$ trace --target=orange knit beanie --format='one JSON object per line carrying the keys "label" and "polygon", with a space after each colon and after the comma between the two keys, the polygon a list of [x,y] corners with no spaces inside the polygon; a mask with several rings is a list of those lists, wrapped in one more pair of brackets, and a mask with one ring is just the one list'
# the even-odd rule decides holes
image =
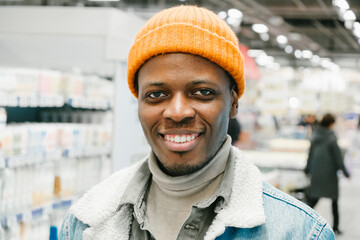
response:
{"label": "orange knit beanie", "polygon": [[131,91],[135,97],[139,97],[135,88],[134,83],[135,74],[144,63],[152,57],[160,54],[169,53],[188,53],[204,57],[215,63],[227,71],[234,79],[238,87],[238,97],[240,98],[243,93],[245,88],[244,69],[244,60],[238,46],[238,40],[235,34],[227,24],[214,13],[204,8],[193,6],[178,6],[161,11],[151,18],[142,28],[137,35],[133,45],[130,50],[128,60],[128,84]]}

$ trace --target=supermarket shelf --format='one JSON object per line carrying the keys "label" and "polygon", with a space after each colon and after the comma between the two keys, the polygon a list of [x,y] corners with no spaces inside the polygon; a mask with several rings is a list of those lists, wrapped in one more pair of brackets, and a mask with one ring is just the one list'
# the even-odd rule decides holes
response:
{"label": "supermarket shelf", "polygon": [[97,100],[79,97],[75,98],[68,98],[65,103],[72,107],[77,108],[89,109],[106,110],[110,110],[112,107],[111,101],[98,99]]}
{"label": "supermarket shelf", "polygon": [[59,150],[48,151],[46,152],[42,152],[38,154],[32,154],[18,155],[4,158],[5,167],[11,168],[34,164],[39,163],[53,161],[62,157],[63,153],[63,151],[59,149]]}
{"label": "supermarket shelf", "polygon": [[38,207],[31,209],[26,210],[13,214],[5,215],[0,217],[0,221],[1,225],[3,228],[7,227],[11,228],[13,226],[18,223],[25,222],[29,222],[38,219],[47,214],[51,214],[53,211],[61,208],[64,209],[70,207],[70,206],[76,199],[74,198],[72,199],[58,200],[40,207]]}
{"label": "supermarket shelf", "polygon": [[0,97],[0,106],[7,107],[62,107],[64,104],[64,97],[62,96],[13,96],[9,95],[11,96],[4,96]]}
{"label": "supermarket shelf", "polygon": [[74,150],[75,149],[56,150],[48,152],[44,152],[36,155],[32,154],[12,156],[10,157],[0,158],[0,169],[7,168],[12,168],[30,165],[38,163],[48,162],[58,160],[64,158],[72,158],[89,157],[106,156],[111,154],[111,147],[107,146],[101,146],[96,147],[91,147]]}
{"label": "supermarket shelf", "polygon": [[75,108],[88,109],[105,110],[109,110],[112,108],[112,104],[109,100],[101,99],[92,99],[83,97],[67,98],[66,99],[62,96],[0,96],[0,107],[62,107],[65,105]]}
{"label": "supermarket shelf", "polygon": [[65,149],[63,152],[63,157],[66,158],[86,157],[91,157],[108,155],[111,154],[111,147],[107,146],[99,146],[97,147],[91,147],[79,149]]}

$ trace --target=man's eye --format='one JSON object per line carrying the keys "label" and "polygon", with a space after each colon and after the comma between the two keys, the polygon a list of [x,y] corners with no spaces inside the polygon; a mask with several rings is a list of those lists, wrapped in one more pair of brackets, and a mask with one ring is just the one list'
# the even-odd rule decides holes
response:
{"label": "man's eye", "polygon": [[165,94],[161,92],[152,92],[148,94],[148,98],[149,97],[153,99],[157,99],[160,98],[165,97]]}
{"label": "man's eye", "polygon": [[201,89],[203,90],[198,90],[194,92],[194,95],[205,96],[209,96],[214,94],[214,92],[210,90],[206,89]]}

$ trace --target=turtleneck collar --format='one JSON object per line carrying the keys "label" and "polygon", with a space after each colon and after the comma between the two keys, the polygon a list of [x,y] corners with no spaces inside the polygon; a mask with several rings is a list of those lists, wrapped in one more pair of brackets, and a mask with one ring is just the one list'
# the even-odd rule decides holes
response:
{"label": "turtleneck collar", "polygon": [[210,161],[209,163],[202,168],[196,172],[186,175],[173,177],[166,174],[161,170],[158,164],[155,154],[151,152],[148,163],[150,171],[153,177],[153,181],[161,188],[168,191],[184,191],[192,189],[197,189],[203,185],[207,186],[204,184],[215,178],[224,172],[229,155],[231,147],[231,139],[228,135],[227,138],[214,157]]}

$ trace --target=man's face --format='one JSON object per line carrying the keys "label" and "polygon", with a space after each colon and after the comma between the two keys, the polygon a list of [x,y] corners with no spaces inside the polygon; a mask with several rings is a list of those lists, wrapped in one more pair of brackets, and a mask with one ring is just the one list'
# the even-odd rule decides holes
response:
{"label": "man's face", "polygon": [[138,114],[143,130],[148,142],[158,159],[161,168],[169,175],[176,176],[192,173],[201,168],[215,155],[225,140],[229,118],[235,116],[237,112],[237,93],[230,90],[230,82],[224,70],[214,63],[201,57],[189,54],[177,53],[171,53],[152,58],[141,67],[138,74]]}

